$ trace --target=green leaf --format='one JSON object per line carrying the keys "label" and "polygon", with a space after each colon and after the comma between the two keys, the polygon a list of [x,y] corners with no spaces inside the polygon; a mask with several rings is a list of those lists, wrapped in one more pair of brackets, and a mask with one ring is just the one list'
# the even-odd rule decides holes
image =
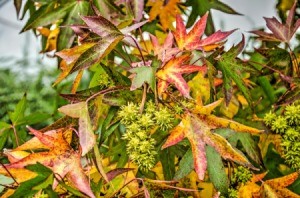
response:
{"label": "green leaf", "polygon": [[231,145],[236,147],[238,143],[239,140],[240,142],[245,150],[245,151],[253,161],[254,161],[258,164],[262,164],[262,160],[259,147],[258,148],[257,142],[254,141],[250,133],[238,133],[230,129],[223,128],[225,129],[221,129],[215,130],[215,134],[216,133],[222,136],[227,139],[230,143]]}
{"label": "green leaf", "polygon": [[[188,17],[187,28],[191,27],[195,22],[198,17],[198,16],[202,16],[209,11],[211,10],[209,9],[214,9],[230,14],[239,14],[229,6],[223,3],[218,0],[187,0],[186,5],[192,7],[192,10],[190,16]],[[205,32],[208,35],[210,35],[215,32],[215,30],[211,14],[208,17],[207,24]]]}
{"label": "green leaf", "polygon": [[238,44],[226,52],[219,58],[217,62],[217,66],[222,72],[224,82],[223,83],[224,88],[225,92],[226,104],[229,104],[230,98],[231,100],[232,88],[232,81],[234,81],[239,89],[242,93],[250,105],[252,104],[252,100],[250,94],[250,93],[243,80],[242,72],[246,70],[251,70],[236,58],[236,57],[242,50],[244,46],[245,42],[243,37],[242,41]]}
{"label": "green leaf", "polygon": [[27,105],[26,98],[26,92],[21,100],[20,100],[16,106],[14,111],[13,112],[9,112],[9,116],[11,121],[14,125],[20,120],[24,118],[24,116],[26,108],[26,103]]}
{"label": "green leaf", "polygon": [[26,125],[24,124],[29,125],[36,124],[44,121],[50,118],[51,116],[50,114],[37,112],[24,117],[14,124],[17,125]]}
{"label": "green leaf", "polygon": [[11,128],[11,125],[6,123],[7,122],[4,122],[0,121],[0,136],[1,134],[1,133],[10,128]]}
{"label": "green leaf", "polygon": [[132,80],[132,84],[130,90],[134,90],[141,87],[146,82],[147,82],[151,89],[154,91],[156,90],[156,80],[155,76],[156,72],[156,68],[149,66],[141,66],[143,67],[139,67],[131,69],[130,70],[131,73],[134,73],[134,76]]}
{"label": "green leaf", "polygon": [[7,131],[5,131],[1,133],[0,140],[0,149],[2,150],[6,142],[9,135],[9,132]]}
{"label": "green leaf", "polygon": [[221,194],[226,195],[228,194],[229,183],[225,169],[223,165],[222,158],[214,148],[210,146],[206,146],[206,152],[208,169],[209,177],[212,182],[214,186]]}
{"label": "green leaf", "polygon": [[27,30],[39,27],[40,26],[45,26],[50,24],[60,19],[64,18],[64,17],[67,13],[69,9],[73,7],[76,3],[76,0],[75,2],[62,4],[59,6],[55,8],[55,2],[49,4],[41,7],[32,15],[31,16],[24,27],[21,32],[27,31]]}
{"label": "green leaf", "polygon": [[264,92],[268,98],[269,100],[272,104],[275,103],[276,99],[275,91],[271,84],[270,83],[269,79],[265,76],[260,76],[262,77],[258,77],[257,81],[258,83],[262,88]]}
{"label": "green leaf", "polygon": [[174,176],[175,172],[175,153],[173,151],[174,148],[170,147],[170,148],[165,149],[160,152],[160,160],[162,164],[164,177],[165,180],[172,180]]}
{"label": "green leaf", "polygon": [[192,151],[193,150],[189,149],[182,158],[180,162],[179,161],[179,165],[178,169],[175,174],[174,178],[175,180],[179,180],[183,178],[191,172],[194,168],[194,164]]}
{"label": "green leaf", "polygon": [[52,170],[46,167],[39,163],[36,164],[27,166],[26,168],[32,171],[37,173],[38,175],[34,178],[21,183],[19,187],[15,190],[14,194],[10,196],[10,198],[29,197],[31,197],[39,191],[37,190],[33,190],[33,188],[39,185],[49,178],[48,177],[52,174]]}
{"label": "green leaf", "polygon": [[109,54],[118,43],[123,37],[123,35],[118,34],[116,35],[109,35],[103,38],[96,44],[92,47],[87,50],[82,54],[81,55],[75,63],[70,73],[72,73],[78,70],[84,69],[89,67],[94,64],[100,62],[102,58]]}
{"label": "green leaf", "polygon": [[[81,15],[85,15],[88,13],[89,7],[89,3],[86,1],[76,1],[75,5],[74,3],[73,5],[68,12],[66,17],[61,25],[64,26],[66,26],[74,24],[81,24],[83,23],[80,17]],[[57,47],[57,51],[60,51],[66,48],[70,48],[71,47],[74,40],[75,36],[71,28],[67,27],[63,27],[60,29],[60,33],[58,37]]]}
{"label": "green leaf", "polygon": [[2,185],[9,185],[14,183],[14,180],[12,178],[4,176],[5,175],[0,175],[0,193],[3,192],[3,191],[5,187]]}

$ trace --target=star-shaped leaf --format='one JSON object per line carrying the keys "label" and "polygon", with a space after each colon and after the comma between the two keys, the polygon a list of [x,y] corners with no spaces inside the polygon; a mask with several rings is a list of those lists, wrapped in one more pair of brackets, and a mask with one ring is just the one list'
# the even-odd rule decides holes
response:
{"label": "star-shaped leaf", "polygon": [[200,18],[189,32],[187,33],[183,20],[180,15],[176,15],[176,31],[174,32],[173,33],[177,43],[179,49],[184,50],[184,49],[188,50],[192,50],[196,49],[201,50],[207,50],[205,49],[211,50],[221,45],[221,41],[222,41],[227,38],[230,34],[234,32],[235,30],[224,32],[218,31],[214,33],[206,38],[202,40],[200,40],[204,33],[207,21],[208,16],[208,12],[205,15]]}
{"label": "star-shaped leaf", "polygon": [[[52,136],[42,133],[32,128],[28,127],[31,133],[44,145],[43,148],[46,147],[50,150],[40,152],[32,153],[16,162],[6,165],[6,167],[10,169],[13,168],[18,169],[23,168],[28,165],[36,164],[38,162],[49,168],[56,174],[60,176],[57,179],[63,178],[66,176],[69,181],[78,189],[90,197],[94,198],[95,197],[91,189],[87,178],[82,168],[81,164],[81,160],[80,153],[74,151],[67,141],[65,139],[63,135],[64,131],[65,132],[64,128],[56,131],[57,134]],[[53,184],[54,189],[57,185],[59,181],[55,180]]]}
{"label": "star-shaped leaf", "polygon": [[229,104],[230,101],[232,96],[232,86],[233,81],[245,97],[246,98],[248,103],[251,104],[251,97],[248,89],[245,84],[241,75],[243,71],[250,71],[251,69],[247,67],[237,58],[236,58],[239,53],[241,53],[242,49],[243,49],[245,44],[244,37],[243,37],[241,42],[234,46],[229,50],[223,54],[219,57],[215,64],[220,71],[221,69],[222,73],[223,83],[225,99],[226,99],[226,104]]}
{"label": "star-shaped leaf", "polygon": [[[207,159],[206,155],[205,146],[208,145],[214,148],[223,158],[227,160],[231,160],[235,162],[253,169],[256,169],[247,159],[243,154],[232,146],[230,144],[225,138],[211,131],[212,129],[221,128],[230,128],[236,131],[241,132],[248,132],[256,134],[259,134],[261,131],[257,129],[246,126],[233,121],[211,115],[199,114],[199,107],[193,113],[186,112],[183,117],[181,123],[172,130],[170,135],[165,143],[162,147],[163,149],[176,144],[182,140],[186,137],[189,141],[191,145],[194,161],[194,167],[197,174],[200,180],[203,180],[204,178],[207,167]],[[212,106],[216,107],[213,104],[208,106],[206,111],[207,113],[212,110]],[[202,107],[201,110],[202,110],[206,107]]]}
{"label": "star-shaped leaf", "polygon": [[197,66],[188,64],[188,62],[190,59],[189,55],[181,55],[183,56],[175,57],[173,58],[164,65],[161,70],[159,70],[156,74],[157,78],[159,79],[158,82],[158,93],[160,97],[164,91],[166,91],[167,88],[170,83],[175,85],[175,86],[184,97],[190,98],[189,91],[191,90],[182,76],[183,73],[190,73],[198,71],[206,72],[206,67],[205,65],[201,66]]}
{"label": "star-shaped leaf", "polygon": [[155,75],[157,67],[152,63],[151,66],[144,66],[133,68],[129,70],[132,74],[133,73],[130,77],[132,78],[132,83],[130,89],[130,90],[134,90],[141,87],[145,82],[147,83],[154,92],[156,89],[156,80]]}
{"label": "star-shaped leaf", "polygon": [[272,33],[268,33],[261,31],[250,31],[253,33],[258,35],[260,39],[270,41],[275,41],[288,43],[291,39],[299,27],[300,25],[300,19],[298,19],[295,23],[294,18],[297,1],[295,1],[293,6],[289,12],[289,13],[285,22],[286,23],[280,23],[275,17],[271,18],[264,18],[266,22],[267,27],[271,30]]}
{"label": "star-shaped leaf", "polygon": [[159,43],[157,37],[154,36],[150,34],[151,42],[153,47],[154,55],[158,57],[158,59],[162,61],[164,63],[168,61],[181,50],[177,49],[179,48],[173,48],[173,44],[174,38],[172,33],[170,32],[169,32],[163,44],[161,46]]}

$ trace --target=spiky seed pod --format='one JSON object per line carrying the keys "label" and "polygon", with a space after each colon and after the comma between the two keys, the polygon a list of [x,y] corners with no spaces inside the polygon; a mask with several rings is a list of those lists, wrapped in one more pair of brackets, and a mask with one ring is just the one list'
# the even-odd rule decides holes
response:
{"label": "spiky seed pod", "polygon": [[273,122],[272,121],[271,130],[272,130],[279,134],[283,134],[288,127],[288,124],[286,118],[282,116],[277,116]]}
{"label": "spiky seed pod", "polygon": [[132,122],[136,121],[137,118],[139,113],[139,107],[135,104],[130,102],[126,105],[122,106],[120,111],[118,112],[118,116],[121,120],[121,123],[127,125],[131,124]]}
{"label": "spiky seed pod", "polygon": [[291,125],[300,125],[300,105],[296,105],[292,104],[294,105],[290,105],[285,108],[285,112],[284,114],[290,126]]}
{"label": "spiky seed pod", "polygon": [[275,113],[270,112],[266,114],[263,120],[264,120],[264,121],[267,126],[271,126],[274,121],[276,118],[277,117]]}
{"label": "spiky seed pod", "polygon": [[249,169],[246,168],[242,166],[238,166],[233,175],[231,178],[232,183],[240,185],[240,184],[244,184],[250,180],[252,178],[252,174]]}
{"label": "spiky seed pod", "polygon": [[172,128],[174,120],[174,116],[173,115],[169,110],[168,108],[164,107],[163,106],[160,110],[155,112],[154,114],[154,118],[157,125],[163,130],[167,130],[171,128]]}

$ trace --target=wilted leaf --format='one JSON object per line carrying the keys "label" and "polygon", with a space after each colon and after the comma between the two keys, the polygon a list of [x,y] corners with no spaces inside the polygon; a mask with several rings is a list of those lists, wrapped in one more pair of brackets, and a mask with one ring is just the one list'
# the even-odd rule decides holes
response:
{"label": "wilted leaf", "polygon": [[83,156],[91,150],[96,142],[93,130],[92,129],[91,122],[88,110],[88,107],[86,102],[80,102],[78,103],[66,105],[57,110],[71,117],[75,118],[79,118],[79,127],[78,131],[79,135],[79,140],[82,151],[82,156]]}

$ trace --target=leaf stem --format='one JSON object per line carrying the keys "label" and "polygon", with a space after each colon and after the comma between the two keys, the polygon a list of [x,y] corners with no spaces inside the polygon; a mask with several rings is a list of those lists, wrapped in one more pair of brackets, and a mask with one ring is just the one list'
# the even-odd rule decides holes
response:
{"label": "leaf stem", "polygon": [[143,85],[143,94],[140,108],[139,113],[142,114],[142,112],[143,112],[146,100],[147,89],[147,85],[145,82]]}

